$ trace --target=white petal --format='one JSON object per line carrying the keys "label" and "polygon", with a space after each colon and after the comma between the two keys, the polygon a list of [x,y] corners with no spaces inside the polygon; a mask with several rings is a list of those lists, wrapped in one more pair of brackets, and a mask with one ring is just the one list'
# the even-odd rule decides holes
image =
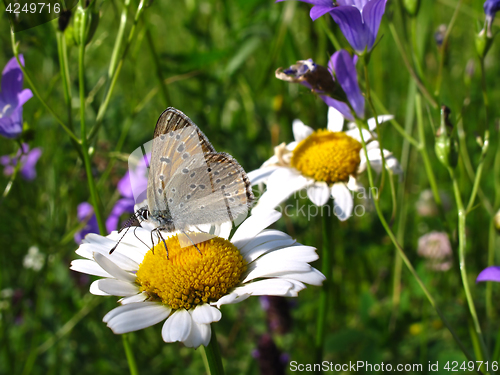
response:
{"label": "white petal", "polygon": [[313,262],[319,258],[315,248],[311,246],[306,246],[298,244],[297,246],[293,246],[279,249],[268,253],[261,257],[255,261],[258,268],[262,262],[277,262],[290,260],[293,261],[308,263]]}
{"label": "white petal", "polygon": [[129,282],[124,281],[115,279],[109,279],[105,279],[97,280],[97,287],[102,291],[111,295],[120,296],[132,296],[140,293],[138,286]]}
{"label": "white petal", "polygon": [[193,322],[190,314],[187,310],[183,309],[179,309],[174,312],[166,321],[162,328],[162,337],[165,342],[172,342],[179,341],[183,342],[189,336]]}
{"label": "white petal", "polygon": [[291,239],[291,237],[287,234],[278,230],[270,229],[264,229],[259,233],[252,238],[248,243],[241,247],[239,249],[242,254],[249,252],[253,248],[265,243],[285,239]]}
{"label": "white petal", "polygon": [[274,209],[276,207],[294,193],[301,190],[313,182],[314,181],[301,175],[297,170],[290,168],[284,168],[284,167],[275,171],[268,180],[267,185],[267,190],[260,198],[257,205],[253,208],[253,212],[264,210]]}
{"label": "white petal", "polygon": [[[381,115],[377,117],[377,119],[379,124],[392,120],[395,117],[392,115]],[[376,123],[375,118],[371,118],[367,120],[368,126],[370,130],[374,130],[376,127]]]}
{"label": "white petal", "polygon": [[[94,260],[93,256],[96,252],[110,258],[120,269],[127,271],[137,271],[144,257],[144,254],[138,254],[136,246],[132,247],[122,241],[118,246],[117,250],[110,254],[109,251],[113,248],[105,248],[88,243],[81,245],[76,251],[77,255]],[[138,262],[131,259],[131,256],[139,260]]]}
{"label": "white petal", "polygon": [[81,259],[76,259],[71,262],[70,269],[79,272],[95,276],[106,277],[113,277],[109,273],[102,269],[102,267],[93,260]]}
{"label": "white petal", "polygon": [[392,155],[391,155],[386,158],[386,168],[387,168],[393,172],[395,174],[403,174],[404,172],[396,157],[395,157]]}
{"label": "white petal", "polygon": [[353,208],[353,199],[350,192],[344,183],[340,182],[341,183],[336,183],[331,187],[332,196],[334,199],[334,213],[341,221],[345,221],[351,216]]}
{"label": "white petal", "polygon": [[103,320],[115,334],[120,334],[139,330],[153,325],[167,318],[170,313],[171,309],[158,303],[152,302],[142,302],[138,303],[132,303],[117,307],[104,316]]}
{"label": "white petal", "polygon": [[286,239],[267,242],[253,248],[249,249],[247,253],[242,254],[247,262],[249,263],[253,262],[264,254],[265,254],[276,249],[281,248],[289,247],[295,244],[295,240],[291,238],[284,238]]}
{"label": "white petal", "polygon": [[295,141],[299,142],[306,138],[311,134],[312,134],[314,130],[310,127],[306,125],[300,120],[297,119],[293,121],[293,132]]}
{"label": "white petal", "polygon": [[212,303],[212,305],[216,305],[219,309],[221,305],[228,304],[233,304],[238,303],[250,297],[252,295],[243,293],[241,294],[237,293],[236,290],[231,293],[226,295],[221,298],[216,302]]}
{"label": "white petal", "polygon": [[231,239],[231,242],[239,249],[243,247],[247,243],[251,240],[259,233],[264,229],[275,222],[281,217],[281,213],[277,211],[272,210],[270,211],[264,211],[253,214],[246,219],[238,228]]}
{"label": "white petal", "polygon": [[327,279],[326,278],[321,272],[316,269],[312,267],[311,267],[310,271],[306,272],[298,273],[288,273],[285,278],[286,280],[290,279],[299,281],[308,284],[318,286],[322,285],[323,281]]}
{"label": "white petal", "polygon": [[344,123],[344,118],[342,114],[336,109],[333,107],[329,107],[328,112],[328,127],[327,125],[328,130],[332,131],[333,132],[338,132],[342,131]]}
{"label": "white petal", "polygon": [[330,196],[330,190],[326,182],[317,182],[314,184],[307,188],[307,194],[310,200],[317,206],[321,206],[327,203]]}
{"label": "white petal", "polygon": [[266,183],[271,174],[279,168],[282,168],[278,166],[266,166],[252,171],[247,174],[248,177],[252,186],[261,183]]}
{"label": "white petal", "polygon": [[191,314],[193,321],[199,324],[209,324],[213,322],[216,322],[220,320],[222,315],[220,310],[207,304],[202,304],[204,305],[199,305],[193,310]]}
{"label": "white petal", "polygon": [[349,180],[347,184],[347,188],[352,191],[356,192],[360,192],[364,190],[364,186],[359,183],[355,177],[351,176],[349,176]]}
{"label": "white petal", "polygon": [[254,263],[249,265],[248,268],[247,274],[242,282],[244,283],[257,278],[266,277],[272,277],[276,275],[282,275],[288,273],[302,272],[306,272],[310,270],[311,266],[307,263],[299,261],[287,260],[280,260],[277,264],[276,259],[269,258],[263,257],[258,259],[258,266]]}
{"label": "white petal", "polygon": [[[356,128],[346,131],[345,134],[353,138],[359,142],[362,143],[362,142],[359,130],[356,126]],[[371,132],[365,129],[362,129],[363,137],[363,138],[366,144],[367,143],[372,139],[372,135]]]}
{"label": "white petal", "polygon": [[144,300],[148,299],[148,295],[147,294],[143,292],[132,296],[121,298],[118,302],[123,305],[132,303],[136,303],[146,301]]}
{"label": "white petal", "polygon": [[232,228],[232,222],[227,222],[222,224],[221,224],[218,231],[217,236],[226,239],[228,239],[230,235]]}
{"label": "white petal", "polygon": [[94,258],[99,265],[106,271],[111,274],[114,278],[125,281],[135,282],[136,276],[132,274],[127,272],[120,268],[111,260],[105,256],[99,253],[95,253]]}
{"label": "white petal", "polygon": [[238,288],[238,293],[242,293],[248,294],[253,296],[268,295],[284,296],[293,288],[293,284],[287,280],[276,278],[271,279],[267,279],[249,283]]}
{"label": "white petal", "polygon": [[91,283],[89,290],[91,294],[103,296],[107,296],[111,295],[103,291],[99,288],[98,283],[101,280],[97,280]]}
{"label": "white petal", "polygon": [[189,335],[182,343],[187,347],[192,348],[196,348],[202,345],[206,346],[209,344],[211,337],[211,328],[210,324],[199,324],[194,321],[192,321],[191,331]]}

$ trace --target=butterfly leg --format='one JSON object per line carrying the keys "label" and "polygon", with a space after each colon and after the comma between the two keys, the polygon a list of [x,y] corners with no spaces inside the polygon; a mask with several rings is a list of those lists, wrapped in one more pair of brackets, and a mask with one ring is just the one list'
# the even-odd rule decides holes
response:
{"label": "butterfly leg", "polygon": [[157,229],[157,233],[159,237],[162,241],[164,245],[167,255],[167,261],[168,259],[168,248],[165,240],[161,234],[161,231]]}
{"label": "butterfly leg", "polygon": [[182,231],[183,234],[189,239],[192,244],[198,251],[201,255],[203,255],[199,248],[197,246],[194,242],[189,236],[186,232]]}

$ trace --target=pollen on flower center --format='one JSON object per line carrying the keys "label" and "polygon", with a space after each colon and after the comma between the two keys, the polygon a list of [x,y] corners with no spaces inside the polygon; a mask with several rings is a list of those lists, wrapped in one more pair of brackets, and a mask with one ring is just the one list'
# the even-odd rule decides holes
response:
{"label": "pollen on flower center", "polygon": [[[232,288],[240,282],[241,276],[246,269],[246,263],[239,251],[232,243],[222,238],[215,237],[196,245],[200,252],[193,246],[180,247],[178,236],[173,236],[165,240],[168,251],[168,260],[166,250],[162,241],[147,253],[137,272],[137,282],[140,286],[140,290],[148,293],[152,300],[160,301],[175,310],[182,308],[189,309],[205,303],[215,302],[223,296]],[[191,240],[196,243],[197,233],[188,233]]]}
{"label": "pollen on flower center", "polygon": [[357,169],[360,163],[360,152],[362,145],[358,141],[342,132],[333,132],[321,129],[316,131],[299,143],[293,151],[291,162],[291,166],[297,169],[305,176],[310,177],[317,181],[323,181],[329,184],[342,181],[347,181],[350,175],[355,175]]}

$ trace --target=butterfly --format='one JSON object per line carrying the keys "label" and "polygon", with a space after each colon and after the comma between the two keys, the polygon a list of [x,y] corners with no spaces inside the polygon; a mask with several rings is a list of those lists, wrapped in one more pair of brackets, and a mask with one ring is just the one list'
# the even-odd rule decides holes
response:
{"label": "butterfly", "polygon": [[[170,106],[160,115],[155,128],[149,167],[147,186],[147,205],[138,211],[138,217],[143,220],[147,220],[154,225],[154,231],[163,239],[160,231],[178,231],[185,233],[206,224],[215,225],[238,220],[245,216],[254,199],[249,180],[244,170],[232,156],[223,152],[217,152],[203,133],[184,113]],[[192,245],[196,245],[191,238],[187,236]]]}

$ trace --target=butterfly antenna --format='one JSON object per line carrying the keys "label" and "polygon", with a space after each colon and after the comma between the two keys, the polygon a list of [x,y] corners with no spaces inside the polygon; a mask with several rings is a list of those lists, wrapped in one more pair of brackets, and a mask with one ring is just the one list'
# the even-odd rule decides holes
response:
{"label": "butterfly antenna", "polygon": [[[125,236],[128,232],[129,228],[130,230],[130,225],[127,229],[128,230],[124,233],[116,244],[109,252],[109,254],[112,254],[120,243]],[[122,227],[119,232],[123,229]]]}
{"label": "butterfly antenna", "polygon": [[193,246],[197,249],[201,256],[202,255],[203,255],[199,248],[197,246],[194,242],[189,236],[186,232],[182,231],[183,234],[189,239]]}

